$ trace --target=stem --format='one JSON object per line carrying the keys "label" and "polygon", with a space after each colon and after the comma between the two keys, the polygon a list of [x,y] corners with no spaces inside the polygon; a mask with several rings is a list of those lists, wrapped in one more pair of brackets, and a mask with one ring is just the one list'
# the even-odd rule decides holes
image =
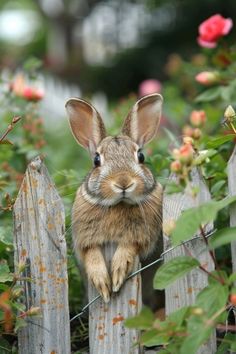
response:
{"label": "stem", "polygon": [[[199,269],[201,270],[209,276],[211,277],[222,284],[224,284],[224,280],[220,278],[215,276],[215,275],[211,273],[201,265],[199,265]],[[183,246],[190,257],[194,258],[194,257],[189,250],[185,244],[183,244]]]}
{"label": "stem", "polygon": [[2,142],[8,134],[9,132],[13,130],[14,126],[21,118],[20,116],[16,117],[13,117],[13,118],[10,125],[7,128],[7,129],[0,138],[0,142]]}
{"label": "stem", "polygon": [[233,124],[230,122],[230,125],[235,134],[236,134],[236,130]]}
{"label": "stem", "polygon": [[208,248],[209,245],[208,240],[205,233],[204,229],[201,225],[200,227],[200,231],[204,241],[208,249],[208,251],[213,262],[216,270],[217,270],[221,284],[224,285],[225,283],[225,281],[221,276],[219,272],[220,270],[218,263],[215,256],[214,252]]}

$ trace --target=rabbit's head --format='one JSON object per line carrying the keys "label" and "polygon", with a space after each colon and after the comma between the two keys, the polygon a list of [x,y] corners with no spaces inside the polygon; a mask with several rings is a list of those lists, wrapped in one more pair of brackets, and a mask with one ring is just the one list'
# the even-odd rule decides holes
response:
{"label": "rabbit's head", "polygon": [[122,202],[130,204],[137,204],[147,199],[149,195],[157,185],[151,172],[145,165],[142,150],[143,146],[154,138],[157,132],[161,114],[162,102],[163,100],[160,94],[152,94],[142,98],[135,104],[124,122],[120,135],[113,137],[107,136],[104,124],[99,114],[92,105],[83,100],[75,98],[70,99],[66,104],[70,125],[74,136],[78,143],[88,150],[93,160],[94,166],[84,183],[84,195],[90,203],[106,206],[111,206]]}

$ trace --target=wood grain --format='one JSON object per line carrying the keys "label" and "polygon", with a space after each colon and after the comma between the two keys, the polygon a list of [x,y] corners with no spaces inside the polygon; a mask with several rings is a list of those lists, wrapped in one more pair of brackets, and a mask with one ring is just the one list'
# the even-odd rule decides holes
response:
{"label": "wood grain", "polygon": [[41,308],[41,318],[31,317],[28,320],[28,325],[19,331],[18,340],[19,354],[38,354],[43,353],[70,354],[70,332],[69,319],[68,296],[67,258],[66,254],[65,229],[64,223],[65,218],[63,205],[52,181],[41,159],[37,157],[29,164],[20,190],[14,206],[14,222],[15,266],[21,261],[26,262],[27,266],[23,275],[31,278],[31,282],[21,282],[24,287],[24,291],[26,308],[28,309],[32,306]]}

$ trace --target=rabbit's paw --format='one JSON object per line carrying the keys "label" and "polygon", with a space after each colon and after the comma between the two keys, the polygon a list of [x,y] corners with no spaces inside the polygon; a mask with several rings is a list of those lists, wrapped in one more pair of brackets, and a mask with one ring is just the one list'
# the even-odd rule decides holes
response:
{"label": "rabbit's paw", "polygon": [[110,301],[111,285],[110,278],[107,272],[107,270],[103,270],[101,269],[95,271],[91,274],[89,276],[90,280],[94,286],[97,290],[104,300],[104,302],[108,303]]}
{"label": "rabbit's paw", "polygon": [[119,250],[121,251],[116,252],[113,258],[112,263],[112,288],[113,292],[118,292],[128,275],[132,270],[133,266],[133,257],[127,252],[123,251]]}

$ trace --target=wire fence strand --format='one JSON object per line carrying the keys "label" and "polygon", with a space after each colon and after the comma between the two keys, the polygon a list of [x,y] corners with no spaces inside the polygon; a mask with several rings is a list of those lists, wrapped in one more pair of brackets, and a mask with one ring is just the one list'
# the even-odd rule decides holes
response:
{"label": "wire fence strand", "polygon": [[[198,235],[181,243],[181,244],[171,247],[165,251],[161,253],[160,257],[154,261],[132,273],[128,276],[126,280],[127,280],[135,276],[145,270],[158,263],[162,261],[164,261],[164,256],[175,249],[192,241],[197,239],[201,239],[202,237],[202,235]],[[82,316],[90,306],[100,298],[101,298],[101,295],[98,295],[85,305],[79,313],[70,319],[70,323],[71,322],[78,318]],[[216,229],[212,230],[206,234],[206,238],[208,238],[212,236],[216,231]]]}

